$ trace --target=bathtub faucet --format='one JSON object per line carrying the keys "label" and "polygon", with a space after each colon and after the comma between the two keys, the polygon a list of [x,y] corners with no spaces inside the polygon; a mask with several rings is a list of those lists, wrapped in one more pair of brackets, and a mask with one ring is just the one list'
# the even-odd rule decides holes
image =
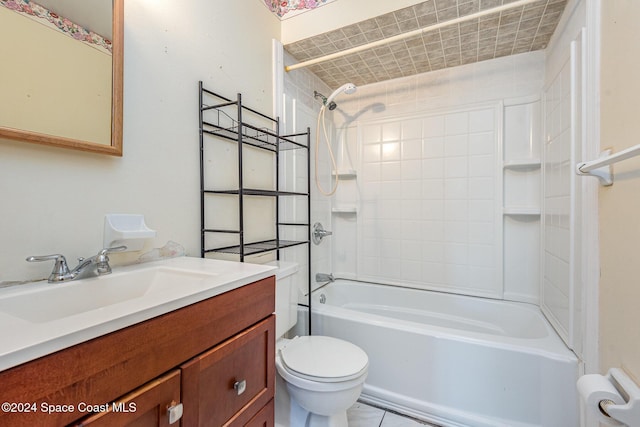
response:
{"label": "bathtub faucet", "polygon": [[316,282],[320,283],[321,282],[334,282],[335,279],[331,273],[327,274],[328,273],[317,273],[315,277]]}

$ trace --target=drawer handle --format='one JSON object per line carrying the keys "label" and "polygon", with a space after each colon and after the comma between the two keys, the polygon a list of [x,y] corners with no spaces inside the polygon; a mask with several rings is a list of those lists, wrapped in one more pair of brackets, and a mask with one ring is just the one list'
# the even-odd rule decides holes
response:
{"label": "drawer handle", "polygon": [[182,418],[183,412],[183,405],[182,403],[178,403],[172,402],[172,406],[171,406],[167,408],[167,412],[169,420],[169,424],[173,424],[175,423]]}
{"label": "drawer handle", "polygon": [[233,386],[234,390],[235,389],[238,396],[242,394],[246,389],[246,380],[242,380],[240,381],[236,381]]}

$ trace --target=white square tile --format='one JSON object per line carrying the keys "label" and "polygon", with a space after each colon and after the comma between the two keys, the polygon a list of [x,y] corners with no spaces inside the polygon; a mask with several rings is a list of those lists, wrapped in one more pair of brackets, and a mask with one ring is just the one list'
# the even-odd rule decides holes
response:
{"label": "white square tile", "polygon": [[376,427],[380,425],[384,416],[385,412],[383,409],[376,408],[359,402],[356,402],[352,407],[347,410],[348,423],[350,427]]}
{"label": "white square tile", "polygon": [[363,162],[379,162],[381,159],[381,144],[377,143],[373,144],[363,144]]}
{"label": "white square tile", "polygon": [[449,178],[444,180],[444,195],[445,199],[449,200],[454,199],[467,199],[468,195],[468,178]]}
{"label": "white square tile", "polygon": [[444,244],[444,260],[443,260],[445,264],[452,264],[466,267],[468,264],[468,245],[461,243],[448,243],[448,242]]}
{"label": "white square tile", "polygon": [[422,182],[422,197],[425,199],[444,199],[444,179],[424,179]]}
{"label": "white square tile", "polygon": [[492,245],[494,242],[494,226],[492,222],[469,222],[468,226],[469,228],[468,240],[470,244],[481,244]]}
{"label": "white square tile", "polygon": [[441,263],[445,260],[444,253],[444,244],[440,242],[427,242],[429,241],[423,243],[422,248],[422,258],[424,261],[436,263]]}
{"label": "white square tile", "polygon": [[395,161],[400,160],[401,157],[400,142],[386,142],[382,144],[382,161]]}
{"label": "white square tile", "polygon": [[469,155],[492,155],[495,150],[495,136],[493,132],[487,132],[483,133],[473,133],[469,135],[469,139],[468,150]]}
{"label": "white square tile", "polygon": [[403,160],[420,159],[422,156],[422,139],[414,139],[410,140],[402,140],[402,153],[401,155]]}
{"label": "white square tile", "polygon": [[390,200],[399,200],[401,197],[402,187],[402,183],[399,179],[394,181],[384,181],[380,183],[380,202],[383,203],[386,201],[388,204]]}
{"label": "white square tile", "polygon": [[444,265],[440,262],[423,262],[422,267],[422,278],[425,283],[431,284],[442,285],[445,281],[445,272]]}
{"label": "white square tile", "polygon": [[445,221],[445,240],[448,242],[453,242],[466,244],[468,241],[468,223],[464,221]]}
{"label": "white square tile", "polygon": [[404,120],[401,125],[402,133],[402,140],[421,139],[422,135],[422,119],[413,119],[411,120]]}
{"label": "white square tile", "polygon": [[381,165],[381,181],[401,180],[401,162],[383,162]]}
{"label": "white square tile", "polygon": [[470,112],[469,117],[469,130],[471,133],[491,131],[493,130],[495,125],[494,120],[494,109],[485,109],[487,110],[482,110]]}
{"label": "white square tile", "polygon": [[362,167],[362,180],[365,182],[373,182],[380,181],[381,175],[380,163],[365,163]]}
{"label": "white square tile", "polygon": [[362,134],[362,140],[364,144],[380,142],[381,140],[381,125],[367,125],[363,127]]}
{"label": "white square tile", "polygon": [[401,279],[413,282],[420,282],[422,278],[422,265],[420,261],[410,260],[403,258],[401,262]]}
{"label": "white square tile", "polygon": [[450,114],[445,117],[445,135],[451,135],[464,134],[468,133],[469,129],[469,113],[465,112]]}
{"label": "white square tile", "polygon": [[466,156],[468,148],[468,137],[467,134],[446,136],[444,142],[444,156]]}
{"label": "white square tile", "polygon": [[494,220],[495,211],[494,204],[495,202],[492,200],[468,200],[468,215],[470,221],[486,222],[490,222]]}
{"label": "white square tile", "polygon": [[467,221],[471,213],[468,211],[471,210],[470,203],[466,200],[444,200],[444,219],[451,221]]}
{"label": "white square tile", "polygon": [[434,159],[422,159],[422,176],[424,179],[437,178],[442,178],[444,175],[444,159],[440,158]]}
{"label": "white square tile", "polygon": [[444,283],[454,287],[468,287],[469,279],[469,267],[465,264],[445,264],[444,268],[445,274]]}
{"label": "white square tile", "polygon": [[[421,199],[422,195],[422,181],[418,180],[405,180],[403,176],[403,180],[401,184],[402,188],[401,195],[402,199],[408,200]],[[404,174],[404,168],[403,171]]]}
{"label": "white square tile", "polygon": [[439,158],[444,156],[444,137],[435,137],[425,138],[423,141],[423,154],[422,154],[424,158]]}
{"label": "white square tile", "polygon": [[444,201],[440,200],[422,200],[422,218],[427,221],[432,220],[444,220]]}
{"label": "white square tile", "polygon": [[490,177],[470,177],[468,180],[468,197],[471,199],[493,199],[495,190],[494,178]]}
{"label": "white square tile", "polygon": [[490,268],[495,265],[494,257],[494,253],[493,246],[487,245],[468,245],[469,263],[470,266],[479,267],[485,267]]}
{"label": "white square tile", "polygon": [[421,226],[422,233],[421,234],[421,239],[427,242],[432,242],[437,241],[441,242],[444,241],[444,220],[436,220],[434,221],[422,221]]}
{"label": "white square tile", "polygon": [[391,123],[386,123],[382,125],[382,141],[384,142],[395,141],[399,141],[401,138],[401,126],[400,122],[389,122]]}
{"label": "white square tile", "polygon": [[496,168],[496,163],[494,157],[490,155],[483,155],[481,156],[469,156],[468,165],[468,172],[470,177],[490,177],[494,176]]}
{"label": "white square tile", "polygon": [[[422,201],[417,199],[411,200],[402,200],[400,204],[400,210],[399,214],[403,220],[420,220],[422,217]],[[397,212],[399,206],[395,205],[394,208]]]}
{"label": "white square tile", "polygon": [[445,120],[444,116],[426,117],[423,122],[423,137],[428,138],[432,137],[445,136]]}
{"label": "white square tile", "polygon": [[402,220],[402,232],[401,237],[405,242],[410,241],[417,242],[421,242],[422,236],[423,222],[419,220]]}
{"label": "white square tile", "polygon": [[[407,417],[404,417],[400,415],[386,411],[380,427],[424,427],[428,425],[412,419]],[[375,427],[373,424],[369,427]]]}
{"label": "white square tile", "polygon": [[468,176],[467,167],[468,169],[468,161],[467,157],[453,157],[449,158],[444,158],[444,178],[455,178],[464,177]]}
{"label": "white square tile", "polygon": [[401,180],[420,180],[422,176],[422,171],[421,167],[422,165],[422,161],[418,159],[413,160],[405,160],[401,162]]}

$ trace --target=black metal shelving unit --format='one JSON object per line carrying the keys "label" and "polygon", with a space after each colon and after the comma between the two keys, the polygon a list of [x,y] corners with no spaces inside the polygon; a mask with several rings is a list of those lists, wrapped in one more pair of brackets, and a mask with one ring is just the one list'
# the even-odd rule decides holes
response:
{"label": "black metal shelving unit", "polygon": [[[204,88],[203,83],[199,81],[199,123],[200,157],[201,221],[201,257],[205,257],[207,253],[231,254],[239,256],[239,261],[244,262],[246,256],[275,251],[278,261],[282,249],[300,245],[307,245],[308,271],[308,285],[311,283],[311,260],[310,247],[311,237],[310,214],[311,210],[310,201],[310,128],[306,132],[280,136],[280,123],[278,118],[274,118],[243,105],[241,93],[233,100]],[[237,142],[237,188],[212,189],[211,183],[205,182],[205,144],[213,144],[221,139]],[[261,241],[247,241],[244,224],[245,200],[247,196],[269,197],[275,199],[275,238]],[[273,156],[275,175],[275,188],[271,190],[245,188],[243,180],[244,161],[243,150],[244,145],[271,152]],[[280,153],[286,150],[306,150],[307,184],[306,192],[281,191],[279,175],[280,163]],[[207,216],[205,198],[217,196],[237,196],[238,216],[238,228],[208,228],[206,222]],[[306,198],[307,216],[300,222],[280,221],[280,197],[302,196]],[[306,227],[306,239],[293,241],[280,239],[281,227]],[[237,244],[207,246],[207,242],[213,241],[206,236],[237,235]],[[264,127],[259,127],[247,121],[244,116],[250,116],[268,124]],[[311,326],[311,296],[309,291],[309,330]]]}

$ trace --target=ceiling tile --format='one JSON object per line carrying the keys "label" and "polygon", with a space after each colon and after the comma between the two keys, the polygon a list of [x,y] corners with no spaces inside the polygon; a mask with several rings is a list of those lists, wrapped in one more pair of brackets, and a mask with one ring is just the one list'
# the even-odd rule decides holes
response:
{"label": "ceiling tile", "polygon": [[[531,4],[450,26],[392,43],[384,44],[359,52],[314,65],[308,68],[332,88],[336,88],[348,80],[360,85],[501,57],[546,48],[568,0],[540,0]],[[286,45],[285,49],[300,62],[418,29],[500,5],[510,3],[516,0],[427,0],[418,4]]]}

